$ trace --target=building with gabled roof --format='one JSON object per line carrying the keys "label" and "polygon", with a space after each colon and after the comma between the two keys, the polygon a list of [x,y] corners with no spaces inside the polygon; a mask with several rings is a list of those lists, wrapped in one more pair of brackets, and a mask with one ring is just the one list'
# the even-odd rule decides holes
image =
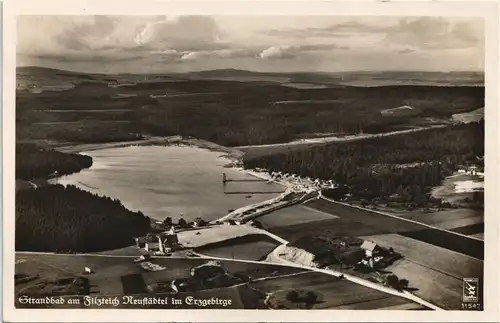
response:
{"label": "building with gabled roof", "polygon": [[380,250],[379,246],[374,242],[369,240],[365,240],[361,245],[361,249],[365,250],[365,253],[367,257],[373,257],[373,256],[376,252]]}

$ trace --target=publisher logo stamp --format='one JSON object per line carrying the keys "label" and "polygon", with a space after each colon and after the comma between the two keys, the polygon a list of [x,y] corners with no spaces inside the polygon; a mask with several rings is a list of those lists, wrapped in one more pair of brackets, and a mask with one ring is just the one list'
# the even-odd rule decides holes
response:
{"label": "publisher logo stamp", "polygon": [[479,300],[479,279],[477,278],[463,278],[463,286],[462,301],[465,302],[478,302]]}

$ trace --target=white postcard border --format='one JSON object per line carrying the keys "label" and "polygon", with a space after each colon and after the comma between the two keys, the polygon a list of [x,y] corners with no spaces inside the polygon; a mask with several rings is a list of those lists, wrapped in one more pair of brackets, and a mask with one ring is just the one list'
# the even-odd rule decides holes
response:
{"label": "white postcard border", "polygon": [[[4,2],[3,10],[3,179],[3,312],[5,321],[36,322],[80,322],[89,321],[130,322],[137,321],[158,322],[162,321],[215,322],[247,322],[251,321],[282,322],[321,322],[340,321],[351,322],[360,321],[369,322],[382,321],[386,322],[405,321],[461,322],[498,321],[500,312],[497,308],[499,287],[498,272],[499,249],[498,244],[499,219],[496,210],[498,206],[498,169],[499,165],[498,114],[499,65],[498,2],[426,2],[326,1],[209,1],[156,1],[142,0],[134,3],[114,0],[64,0],[11,0]],[[14,202],[15,96],[16,43],[15,36],[15,15],[21,14],[42,15],[86,15],[90,14],[135,15],[157,14],[163,12],[174,15],[190,14],[195,15],[333,15],[438,16],[484,17],[486,41],[485,77],[486,93],[486,144],[485,213],[485,267],[484,312],[459,311],[427,312],[402,311],[316,310],[193,310],[85,309],[14,309],[14,302],[14,212]]]}

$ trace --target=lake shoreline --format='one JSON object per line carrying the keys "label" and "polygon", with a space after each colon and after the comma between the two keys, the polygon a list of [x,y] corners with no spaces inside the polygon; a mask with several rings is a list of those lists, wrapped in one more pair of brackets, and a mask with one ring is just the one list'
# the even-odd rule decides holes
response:
{"label": "lake shoreline", "polygon": [[221,157],[228,159],[229,163],[240,164],[244,154],[245,153],[235,148],[223,146],[206,140],[194,138],[185,138],[181,136],[170,136],[168,137],[153,137],[145,139],[133,141],[123,141],[107,143],[85,144],[63,145],[65,146],[54,147],[54,149],[65,153],[84,153],[89,151],[93,151],[114,148],[119,148],[131,146],[181,146],[181,145],[205,149],[211,151],[225,153]]}
{"label": "lake shoreline", "polygon": [[[152,138],[138,142],[122,142],[110,144],[101,144],[66,146],[59,148],[60,151],[87,154],[93,158],[94,164],[89,168],[68,176],[63,176],[50,179],[51,184],[74,185],[84,190],[95,192],[100,195],[119,199],[129,210],[142,212],[153,220],[163,220],[165,216],[176,217],[179,213],[188,216],[192,221],[198,216],[208,221],[224,216],[229,212],[247,205],[273,198],[285,191],[284,185],[264,178],[242,167],[243,152],[200,139],[176,137]],[[135,166],[143,169],[135,175],[123,177],[113,184],[96,181],[97,176],[111,179],[115,172],[125,171],[130,172]],[[126,187],[141,181],[141,176],[152,177],[160,176],[162,181],[146,185],[138,191],[138,187],[126,189]],[[161,162],[155,166],[146,166],[141,158],[146,154]],[[220,205],[225,207],[215,207],[210,199],[220,195]],[[221,190],[218,186],[223,185],[222,177],[225,172],[228,177],[228,184]],[[193,177],[192,173],[199,173],[190,182],[183,179],[186,175]],[[143,190],[146,200],[139,200],[132,196],[141,194]],[[201,187],[208,187],[212,187],[206,195]],[[116,149],[117,158],[107,154]],[[186,196],[178,194],[190,194],[191,203]],[[159,194],[164,195],[159,203]],[[151,203],[146,202],[148,198],[152,198]],[[160,173],[168,169],[172,169],[166,173]],[[122,159],[129,154],[131,158]],[[212,175],[203,175],[207,171]],[[117,189],[123,192],[117,195]],[[194,196],[197,202],[192,203]],[[197,159],[202,161],[200,165]]]}

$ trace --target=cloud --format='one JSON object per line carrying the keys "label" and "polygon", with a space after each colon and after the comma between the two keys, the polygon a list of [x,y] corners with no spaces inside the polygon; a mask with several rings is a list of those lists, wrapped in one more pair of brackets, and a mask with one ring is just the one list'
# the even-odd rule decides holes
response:
{"label": "cloud", "polygon": [[406,48],[407,49],[402,49],[397,51],[398,54],[406,54],[411,53],[416,51],[414,49]]}
{"label": "cloud", "polygon": [[262,59],[285,59],[294,58],[296,55],[296,53],[293,46],[283,45],[281,46],[272,46],[262,51],[258,56]]}
{"label": "cloud", "polygon": [[116,22],[113,18],[106,16],[93,16],[93,21],[85,22],[79,24],[75,23],[69,28],[61,31],[55,38],[63,47],[74,50],[92,49],[92,40],[104,38],[109,35],[115,30]]}
{"label": "cloud", "polygon": [[265,71],[363,69],[376,69],[391,68],[397,60],[401,66],[413,66],[427,69],[480,67],[484,58],[484,29],[481,19],[442,17],[335,17],[292,19],[277,17],[230,17],[188,16],[170,17],[161,15],[153,16],[99,16],[84,15],[80,16],[18,16],[17,45],[18,61],[25,65],[39,64],[91,68],[97,71],[104,69],[120,71],[166,70],[173,69],[182,70],[216,68],[245,68]]}
{"label": "cloud", "polygon": [[439,50],[465,48],[475,47],[479,45],[480,40],[478,34],[472,32],[472,26],[466,22],[452,23],[441,17],[423,17],[419,18],[409,18],[401,19],[398,25],[389,28],[386,32],[385,42],[388,43],[402,45],[408,45],[429,50]]}
{"label": "cloud", "polygon": [[377,33],[385,31],[385,26],[370,25],[370,24],[352,21],[341,23],[333,24],[323,27],[294,28],[274,29],[262,32],[270,36],[295,38],[314,37],[349,37],[353,34],[368,33]]}
{"label": "cloud", "polygon": [[371,35],[374,39],[379,37],[382,41],[382,45],[392,44],[413,46],[422,49],[451,49],[477,47],[482,46],[484,31],[478,20],[464,19],[450,19],[442,17],[415,17],[405,18],[387,17],[386,21],[378,20],[361,19],[357,21],[350,21],[321,27],[273,29],[261,32],[269,36],[293,39],[310,38],[351,39],[354,44],[356,37]]}
{"label": "cloud", "polygon": [[268,48],[261,51],[258,57],[265,60],[274,59],[288,59],[298,57],[301,53],[310,52],[323,51],[327,51],[337,49],[343,49],[341,50],[349,49],[345,46],[339,46],[335,44],[313,44],[309,45],[305,45],[295,46],[288,45],[272,46]]}
{"label": "cloud", "polygon": [[213,18],[208,16],[180,16],[178,17],[164,17],[147,23],[142,26],[138,27],[137,32],[134,37],[134,42],[139,46],[158,49],[165,48],[174,48],[178,50],[196,51],[203,50],[210,50],[227,48],[229,46],[221,41],[221,33],[218,26]]}

